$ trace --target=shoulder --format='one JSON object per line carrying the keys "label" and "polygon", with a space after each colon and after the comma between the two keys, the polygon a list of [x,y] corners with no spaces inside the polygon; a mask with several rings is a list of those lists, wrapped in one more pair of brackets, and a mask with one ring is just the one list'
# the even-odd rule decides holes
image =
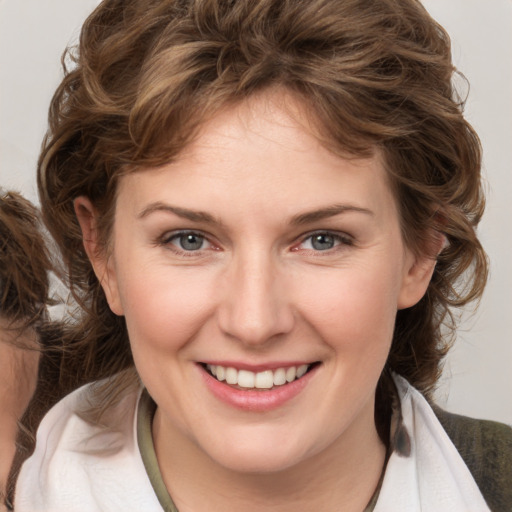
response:
{"label": "shoulder", "polygon": [[481,491],[492,510],[505,510],[512,505],[512,428],[507,425],[492,421],[475,419],[447,412],[438,407],[432,406],[439,421],[457,449],[468,467]]}
{"label": "shoulder", "polygon": [[23,464],[17,483],[15,497],[15,509],[21,511],[51,510],[57,512],[73,510],[78,511],[118,511],[127,496],[144,509],[142,500],[144,495],[145,471],[139,454],[134,425],[140,392],[136,389],[128,390],[102,417],[101,424],[89,422],[85,413],[92,401],[97,384],[89,384],[75,391],[56,404],[43,419],[38,430],[34,454]]}
{"label": "shoulder", "polygon": [[[44,441],[46,454],[58,451],[62,449],[80,453],[85,453],[96,450],[100,446],[104,445],[104,435],[118,434],[133,435],[133,419],[141,390],[133,388],[122,393],[110,407],[106,408],[101,417],[101,423],[90,419],[92,410],[97,408],[97,395],[104,385],[105,380],[84,385],[63,398],[50,409],[41,422],[37,434],[36,444],[42,445]],[[35,454],[39,451],[37,445]]]}

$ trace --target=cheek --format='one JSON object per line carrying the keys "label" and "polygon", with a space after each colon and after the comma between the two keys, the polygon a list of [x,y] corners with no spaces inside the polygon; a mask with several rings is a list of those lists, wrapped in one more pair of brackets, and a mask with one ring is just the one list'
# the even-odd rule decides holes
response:
{"label": "cheek", "polygon": [[302,305],[301,314],[322,336],[328,344],[334,345],[336,349],[363,353],[387,351],[391,342],[397,309],[398,280],[392,267],[382,267],[377,265],[369,268],[360,267],[356,269],[343,269],[322,277],[317,275],[311,280],[303,279],[301,285]]}
{"label": "cheek", "polygon": [[175,271],[171,268],[158,265],[149,265],[145,268],[139,266],[136,273],[130,264],[125,267],[120,268],[119,290],[131,344],[134,352],[141,346],[147,351],[164,351],[170,348],[178,349],[194,336],[204,323],[211,311],[213,294],[208,279],[198,273]]}

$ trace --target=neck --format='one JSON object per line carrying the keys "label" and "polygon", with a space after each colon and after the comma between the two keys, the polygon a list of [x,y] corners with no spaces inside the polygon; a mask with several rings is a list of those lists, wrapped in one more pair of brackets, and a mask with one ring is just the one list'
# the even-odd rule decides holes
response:
{"label": "neck", "polygon": [[[155,418],[153,431],[157,456],[164,481],[177,507],[180,512],[202,511],[217,512],[228,510],[251,512],[266,510],[284,512],[300,510],[321,510],[327,512],[359,512],[364,509],[370,500],[379,482],[385,462],[385,447],[378,437],[373,420],[373,403],[363,418],[346,431],[329,447],[291,467],[273,473],[240,473],[221,466],[200,451],[196,444],[182,438],[178,441],[166,433],[165,437],[158,435],[158,409]],[[165,439],[164,445],[159,439]]]}

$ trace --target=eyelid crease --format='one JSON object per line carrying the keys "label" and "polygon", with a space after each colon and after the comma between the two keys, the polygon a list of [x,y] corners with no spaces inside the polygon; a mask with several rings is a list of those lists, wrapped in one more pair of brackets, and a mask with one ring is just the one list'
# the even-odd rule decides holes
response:
{"label": "eyelid crease", "polygon": [[[218,252],[222,250],[218,243],[212,240],[210,236],[200,230],[188,229],[180,229],[176,230],[170,230],[165,232],[154,240],[154,245],[162,247],[172,252],[176,255],[182,257],[193,257],[197,258],[206,257],[206,252]],[[209,247],[197,249],[198,250],[188,250],[181,248],[173,243],[173,241],[181,236],[185,236],[188,235],[193,235],[201,238],[210,245]]]}
{"label": "eyelid crease", "polygon": [[202,238],[208,239],[207,235],[199,230],[185,229],[179,229],[175,230],[170,230],[165,232],[160,236],[158,238],[164,241],[169,241],[174,238],[181,236],[188,235],[195,235]]}
{"label": "eyelid crease", "polygon": [[355,242],[354,237],[346,233],[341,233],[336,231],[330,230],[317,230],[301,235],[293,245],[291,249],[292,253],[300,250],[299,246],[303,244],[308,240],[315,236],[322,235],[327,235],[333,237],[340,243],[332,248],[323,251],[311,249],[305,249],[307,250],[311,250],[319,253],[324,252],[326,253],[332,251],[337,247],[342,246],[354,246]]}
{"label": "eyelid crease", "polygon": [[215,245],[210,241],[210,237],[198,230],[177,230],[173,231],[169,231],[163,234],[160,238],[163,244],[168,244],[173,242],[171,241],[178,239],[183,236],[192,235],[198,238],[200,238],[212,245]]}

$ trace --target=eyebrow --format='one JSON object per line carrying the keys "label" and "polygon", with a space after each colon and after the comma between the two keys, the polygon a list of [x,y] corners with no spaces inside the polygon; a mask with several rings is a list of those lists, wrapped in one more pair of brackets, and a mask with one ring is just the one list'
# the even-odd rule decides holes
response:
{"label": "eyebrow", "polygon": [[[155,202],[147,206],[139,213],[138,218],[141,219],[146,217],[155,212],[164,212],[171,213],[185,219],[195,222],[203,222],[209,224],[213,224],[222,225],[223,223],[207,212],[192,210],[180,207],[173,206],[162,202]],[[336,204],[327,207],[299,214],[293,217],[290,222],[291,225],[299,226],[311,223],[348,212],[352,212],[361,213],[373,216],[374,214],[370,209],[350,205]]]}
{"label": "eyebrow", "polygon": [[165,212],[174,214],[182,218],[195,222],[202,222],[210,224],[222,224],[216,218],[207,212],[192,210],[180,207],[173,206],[162,202],[156,202],[149,205],[140,212],[138,216],[139,219],[146,217],[155,212]]}
{"label": "eyebrow", "polygon": [[347,212],[354,212],[361,213],[373,216],[374,214],[370,209],[350,205],[336,204],[327,207],[296,215],[291,220],[291,225],[299,226],[311,223],[328,218]]}

